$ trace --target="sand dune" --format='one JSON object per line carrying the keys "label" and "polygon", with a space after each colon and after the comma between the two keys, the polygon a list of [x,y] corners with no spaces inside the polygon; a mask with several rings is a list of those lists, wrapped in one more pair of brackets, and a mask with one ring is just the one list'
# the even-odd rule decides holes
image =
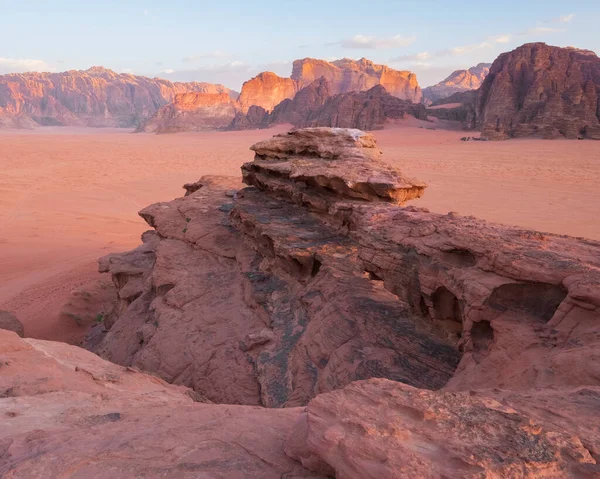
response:
{"label": "sand dune", "polygon": [[[14,311],[25,324],[27,336],[76,342],[87,327],[72,318],[99,313],[111,292],[106,278],[99,282],[95,259],[109,252],[130,248],[138,244],[140,233],[149,228],[135,213],[150,203],[171,199],[182,194],[181,185],[205,174],[239,175],[239,165],[251,158],[250,145],[285,127],[269,131],[221,132],[169,135],[135,135],[123,130],[42,129],[31,132],[0,131],[0,308]],[[376,133],[386,160],[402,168],[405,172],[429,183],[425,196],[414,204],[439,212],[457,211],[462,214],[549,232],[600,239],[598,216],[600,200],[600,143],[584,141],[517,140],[506,142],[459,142],[465,132],[433,130],[403,125]]]}

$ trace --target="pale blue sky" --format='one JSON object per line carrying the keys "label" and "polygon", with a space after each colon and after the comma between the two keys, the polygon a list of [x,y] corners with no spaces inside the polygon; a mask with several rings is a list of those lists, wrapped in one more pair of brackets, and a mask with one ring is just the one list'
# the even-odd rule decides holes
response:
{"label": "pale blue sky", "polygon": [[96,2],[77,0],[30,1],[0,0],[2,24],[0,31],[0,73],[15,71],[85,69],[96,64],[119,71],[173,79],[218,82],[239,90],[243,81],[263,70],[270,70],[284,76],[290,76],[292,60],[311,56],[325,59],[365,57],[398,68],[416,72],[421,85],[426,86],[441,80],[455,69],[468,67],[483,61],[490,62],[500,53],[527,42],[540,41],[561,46],[575,46],[600,52],[600,1],[524,1],[506,0],[502,2],[472,1],[327,1],[201,1],[104,0]]}

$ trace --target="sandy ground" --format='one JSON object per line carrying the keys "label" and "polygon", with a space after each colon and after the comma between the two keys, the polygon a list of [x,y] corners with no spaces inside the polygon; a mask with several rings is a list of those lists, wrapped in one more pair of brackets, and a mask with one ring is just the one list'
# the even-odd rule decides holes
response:
{"label": "sandy ground", "polygon": [[[41,129],[33,132],[0,131],[0,308],[15,312],[25,325],[27,336],[77,342],[93,321],[103,313],[111,297],[110,279],[96,274],[96,259],[104,254],[136,247],[142,232],[149,228],[135,213],[150,203],[169,200],[184,193],[180,186],[205,174],[239,175],[240,164],[253,158],[248,146],[284,128],[268,131],[220,132],[168,135],[133,134],[122,130]],[[464,132],[425,129],[413,122],[376,133],[386,160],[400,167],[407,173],[430,183],[425,197],[414,203],[442,213],[450,211],[549,232],[600,239],[600,142],[570,141],[515,140],[506,142],[460,142]]]}

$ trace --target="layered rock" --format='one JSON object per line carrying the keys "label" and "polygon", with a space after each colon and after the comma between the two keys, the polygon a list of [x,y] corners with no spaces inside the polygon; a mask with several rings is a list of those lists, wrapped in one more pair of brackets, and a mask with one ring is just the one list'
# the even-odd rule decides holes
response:
{"label": "layered rock", "polygon": [[0,416],[2,420],[0,431],[0,476],[36,478],[49,477],[90,477],[106,479],[118,477],[198,477],[233,478],[260,477],[276,479],[283,477],[324,477],[308,471],[283,453],[284,443],[299,413],[297,409],[275,410],[207,404],[205,399],[188,389],[170,385],[155,377],[102,360],[92,353],[66,344],[28,339],[22,340],[13,333],[0,330]]}
{"label": "layered rock", "polygon": [[227,127],[235,117],[237,112],[235,103],[227,93],[190,93],[176,94],[173,102],[160,108],[152,117],[141,124],[137,131],[161,133],[172,133],[186,131],[195,131],[221,129]]}
{"label": "layered rock", "polygon": [[456,93],[472,90],[477,90],[481,85],[488,74],[491,66],[489,63],[479,63],[479,64],[466,70],[457,70],[453,72],[444,80],[432,86],[423,89],[423,103],[428,106],[440,100],[447,98]]}
{"label": "layered rock", "polygon": [[0,125],[15,127],[34,127],[38,125],[65,126],[124,127],[137,127],[142,120],[150,117],[162,106],[172,101],[178,93],[192,92],[237,95],[223,86],[197,82],[185,83],[176,83],[156,78],[152,79],[128,74],[119,74],[101,67],[94,67],[84,71],[71,71],[60,73],[37,73],[9,74],[0,76]]}
{"label": "layered rock", "polygon": [[533,136],[545,138],[585,138],[600,139],[600,59],[591,51],[549,46],[543,43],[530,43],[498,56],[479,91],[477,103],[477,119],[483,135],[493,139]]}
{"label": "layered rock", "polygon": [[239,98],[239,102],[241,110],[245,114],[252,105],[263,108],[267,111],[271,111],[275,106],[285,99],[292,98],[298,90],[298,85],[293,79],[280,77],[272,72],[263,72],[243,84]]}
{"label": "layered rock", "polygon": [[346,58],[332,62],[307,58],[294,61],[291,78],[297,81],[301,88],[322,77],[326,79],[330,85],[332,94],[336,94],[368,90],[377,85],[381,85],[393,96],[416,103],[421,102],[422,94],[415,74],[411,72],[394,70],[384,65],[378,65],[364,58],[357,61]]}
{"label": "layered rock", "polygon": [[422,195],[424,185],[381,163],[373,136],[358,131],[339,129],[306,129],[255,144],[256,160],[243,166],[244,182],[255,186],[235,193],[237,181],[211,177],[186,186],[189,195],[172,202],[154,205],[139,213],[157,232],[145,236],[142,249],[127,255],[112,255],[103,260],[101,269],[112,273],[122,298],[114,323],[98,351],[110,360],[155,372],[169,381],[190,386],[213,401],[278,406],[302,405],[316,395],[368,377],[385,377],[425,389],[488,387],[520,389],[536,386],[599,384],[598,361],[582,361],[600,348],[597,336],[600,243],[532,232],[450,215],[437,215],[413,208],[399,208],[396,204]]}
{"label": "layered rock", "polygon": [[400,99],[388,93],[383,86],[379,85],[367,91],[341,94],[331,97],[319,108],[312,110],[305,120],[301,122],[299,126],[308,127],[326,127],[355,128],[363,130],[374,130],[383,129],[387,121],[402,119],[409,115],[419,119],[427,120],[427,113],[423,105]]}

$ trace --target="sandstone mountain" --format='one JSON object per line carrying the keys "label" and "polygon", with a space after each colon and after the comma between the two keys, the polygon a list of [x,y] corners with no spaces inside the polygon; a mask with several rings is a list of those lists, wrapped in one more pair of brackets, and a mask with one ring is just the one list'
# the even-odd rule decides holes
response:
{"label": "sandstone mountain", "polygon": [[543,43],[531,43],[499,56],[493,64],[479,91],[476,108],[477,120],[483,136],[495,139],[532,136],[546,138],[585,138],[600,139],[600,58],[592,51],[550,46]]}
{"label": "sandstone mountain", "polygon": [[240,106],[243,113],[247,112],[252,104],[263,108],[270,113],[277,104],[286,99],[292,99],[297,92],[323,77],[328,83],[331,95],[342,93],[365,91],[377,85],[383,85],[389,93],[396,97],[416,103],[421,101],[422,95],[415,74],[407,71],[398,71],[383,65],[378,65],[364,58],[358,61],[347,59],[330,62],[309,58],[294,61],[291,78],[283,78],[271,72],[265,72],[244,83],[240,95]]}
{"label": "sandstone mountain", "polygon": [[448,97],[455,93],[478,89],[489,72],[491,64],[487,63],[481,63],[466,70],[456,70],[444,80],[432,86],[423,89],[423,101],[427,106],[437,101]]}
{"label": "sandstone mountain", "polygon": [[0,76],[0,126],[23,127],[30,128],[39,125],[110,127],[137,127],[142,120],[150,117],[162,106],[173,101],[177,94],[195,92],[231,95],[234,99],[238,94],[222,86],[199,82],[185,83],[176,83],[156,78],[152,79],[128,74],[119,74],[101,67],[94,67],[84,71],[70,71],[59,73],[35,73],[9,74]]}
{"label": "sandstone mountain", "polygon": [[151,118],[142,122],[136,131],[140,132],[171,133],[186,131],[195,131],[221,129],[229,126],[237,113],[236,104],[227,93],[197,93],[191,92],[176,95],[173,102],[161,107]]}
{"label": "sandstone mountain", "polygon": [[516,477],[589,478],[600,476],[600,431],[596,423],[600,406],[600,243],[493,224],[455,214],[441,215],[402,205],[423,195],[426,185],[383,163],[374,136],[352,129],[309,128],[280,135],[254,145],[255,160],[242,166],[244,189],[237,178],[207,177],[186,185],[185,197],[149,206],[139,213],[154,230],[143,234],[143,244],[133,251],[101,258],[100,269],[111,274],[119,295],[112,314],[92,333],[99,352],[118,366],[76,347],[18,337],[14,332],[0,331],[0,475],[8,477],[159,477],[392,479],[401,477],[446,478]]}
{"label": "sandstone mountain", "polygon": [[233,130],[240,129],[267,128],[273,125],[288,123],[297,127],[320,126],[350,128],[356,128],[364,130],[375,130],[382,129],[388,120],[401,119],[408,115],[425,120],[427,116],[424,105],[400,99],[389,94],[382,85],[378,85],[367,91],[343,93],[331,96],[331,86],[325,78],[321,77],[302,89],[291,99],[286,99],[276,106],[270,114],[261,108],[255,107],[246,114],[239,113],[228,128]]}

